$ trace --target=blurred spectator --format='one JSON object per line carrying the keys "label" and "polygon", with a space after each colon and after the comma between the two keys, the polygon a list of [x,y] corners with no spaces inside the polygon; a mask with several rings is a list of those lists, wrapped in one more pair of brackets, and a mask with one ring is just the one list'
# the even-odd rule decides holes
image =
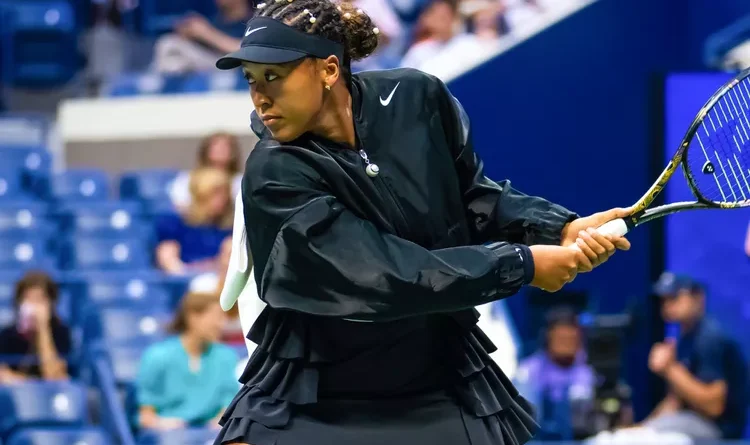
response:
{"label": "blurred spectator", "polygon": [[[232,179],[232,191],[234,197],[240,190],[242,177],[241,168],[241,159],[240,142],[235,135],[223,132],[218,132],[205,137],[201,142],[197,151],[196,169],[204,167],[215,167],[226,171]],[[190,185],[191,171],[184,171],[177,176],[170,187],[169,194],[172,201],[176,208],[185,210],[191,203]]]}
{"label": "blurred spectator", "polygon": [[[575,401],[590,401],[593,397],[595,387],[595,377],[593,369],[588,365],[583,343],[582,332],[575,311],[562,307],[550,310],[546,316],[546,322],[541,349],[520,363],[515,378],[520,392],[537,406],[555,406],[568,405]],[[585,425],[590,418],[592,406],[580,406],[561,411],[580,418],[557,419],[567,427],[572,423]],[[538,416],[545,418],[556,417],[551,412],[539,412]],[[546,431],[550,433],[560,433],[563,440],[572,439],[557,431]],[[586,412],[580,412],[582,408]]]}
{"label": "blurred spectator", "polygon": [[546,326],[542,341],[542,348],[537,352],[522,360],[517,371],[517,378],[525,388],[532,384],[535,388],[535,392],[539,393],[545,389],[551,390],[554,396],[560,399],[567,397],[563,392],[569,387],[576,385],[585,387],[589,391],[593,392],[594,378],[594,371],[587,365],[585,351],[583,346],[582,333],[575,312],[567,308],[557,308],[549,311],[546,317]]}
{"label": "blurred spectator", "polygon": [[[0,359],[0,383],[10,383],[30,378],[39,378],[47,380],[64,379],[68,377],[67,364],[63,356],[71,352],[71,337],[69,329],[60,319],[56,313],[56,305],[58,297],[58,286],[47,274],[40,272],[29,272],[16,283],[14,304],[16,311],[16,319],[15,324],[0,331],[0,355],[7,356]],[[20,359],[8,365],[1,363],[2,359],[13,359],[13,355]]]}
{"label": "blurred spectator", "polygon": [[190,184],[191,202],[187,209],[179,214],[171,214],[160,217],[157,222],[157,232],[158,244],[156,250],[157,265],[166,272],[172,274],[197,273],[214,270],[221,243],[231,235],[233,219],[233,202],[230,197],[231,189],[230,177],[225,171],[211,167],[202,167],[190,174]]}
{"label": "blurred spectator", "polygon": [[705,289],[700,283],[688,277],[664,272],[655,286],[655,293],[661,298],[663,319],[667,322],[679,324],[680,335],[676,342],[672,339],[655,344],[652,348],[649,359],[649,369],[666,380],[669,389],[667,395],[641,426],[658,432],[681,433],[695,439],[741,439],[747,417],[748,401],[750,397],[750,382],[746,362],[736,342],[723,332],[719,324],[705,315]]}
{"label": "blurred spectator", "polygon": [[252,10],[247,0],[215,0],[219,11],[218,15],[210,20],[198,14],[190,14],[178,23],[173,33],[162,36],[156,43],[153,65],[154,70],[162,73],[175,74],[196,71],[208,71],[214,69],[216,60],[219,56],[238,49],[246,27],[246,23],[252,16]]}
{"label": "blurred spectator", "polygon": [[[189,288],[189,292],[205,293],[216,294],[217,301],[225,282],[228,269],[232,246],[232,237],[226,239],[222,242],[215,269],[207,271],[193,278],[190,283]],[[245,342],[245,336],[239,318],[238,305],[234,305],[227,313],[228,319],[223,332],[222,341],[226,343],[237,344],[241,344]]]}
{"label": "blurred spectator", "polygon": [[[415,31],[415,42],[404,56],[400,66],[415,68],[433,74],[444,72],[446,65],[461,67],[479,61],[493,53],[505,28],[502,19],[502,4],[495,0],[473,0],[460,5],[452,0],[433,0],[419,18]],[[459,11],[469,18],[468,28],[462,21]],[[469,29],[477,33],[472,34]]]}
{"label": "blurred spectator", "polygon": [[144,352],[135,384],[139,408],[139,426],[148,429],[169,429],[187,427],[218,427],[218,421],[239,388],[233,371],[237,365],[238,357],[232,349],[218,342],[222,332],[225,316],[214,294],[188,293],[182,300],[171,327],[175,337],[164,340],[151,346]]}

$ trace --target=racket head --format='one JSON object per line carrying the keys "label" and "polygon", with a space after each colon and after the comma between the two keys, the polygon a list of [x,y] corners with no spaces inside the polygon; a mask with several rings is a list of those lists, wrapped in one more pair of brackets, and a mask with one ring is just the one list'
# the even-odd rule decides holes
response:
{"label": "racket head", "polygon": [[750,67],[740,72],[715,92],[699,111],[686,133],[670,164],[671,168],[676,169],[678,165],[682,165],[684,174],[690,188],[697,201],[691,208],[737,208],[750,206]]}

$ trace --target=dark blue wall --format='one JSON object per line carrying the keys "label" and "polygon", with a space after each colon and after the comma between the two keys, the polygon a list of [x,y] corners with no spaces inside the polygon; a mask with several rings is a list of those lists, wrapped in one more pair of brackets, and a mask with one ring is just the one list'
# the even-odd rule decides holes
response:
{"label": "dark blue wall", "polygon": [[[509,178],[523,192],[541,195],[583,214],[631,204],[646,190],[662,167],[661,123],[663,111],[658,87],[664,74],[672,70],[701,69],[703,39],[718,27],[725,26],[750,8],[744,0],[600,0],[589,7],[464,76],[451,82],[450,88],[462,102],[472,119],[475,145],[487,164],[487,174],[496,179]],[[634,247],[630,252],[617,254],[612,260],[592,273],[580,276],[573,286],[592,290],[600,312],[621,312],[634,300],[641,323],[628,339],[632,347],[627,353],[631,365],[626,374],[635,389],[637,417],[644,416],[652,403],[649,382],[655,382],[645,368],[651,337],[661,334],[650,332],[648,320],[654,316],[646,299],[654,273],[661,265],[661,259],[653,254],[651,243],[663,241],[645,225],[629,235]],[[509,300],[511,308],[524,304],[523,297]]]}

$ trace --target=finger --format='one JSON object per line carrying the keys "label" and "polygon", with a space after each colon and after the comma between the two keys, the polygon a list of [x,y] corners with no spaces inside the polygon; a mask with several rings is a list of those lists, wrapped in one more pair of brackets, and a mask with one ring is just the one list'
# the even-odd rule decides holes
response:
{"label": "finger", "polygon": [[599,242],[593,238],[592,233],[591,234],[592,229],[587,230],[579,232],[579,236],[597,256],[595,260],[597,264],[603,259],[607,259],[607,252],[606,247]]}
{"label": "finger", "polygon": [[[596,266],[595,262],[598,260],[598,256],[580,237],[576,241],[576,245],[585,257],[587,261],[591,268],[584,271],[590,271]],[[579,270],[581,270],[581,266],[579,266]],[[581,262],[579,260],[579,265]]]}
{"label": "finger", "polygon": [[580,249],[576,251],[576,261],[578,265],[577,271],[582,272],[590,272],[595,267],[594,260],[598,258],[594,252],[580,239],[576,240],[576,244]]}
{"label": "finger", "polygon": [[611,240],[617,249],[620,250],[626,251],[630,249],[631,247],[631,243],[624,237],[616,237],[612,239]]}
{"label": "finger", "polygon": [[606,250],[607,258],[615,253],[616,249],[615,245],[605,235],[601,234],[595,229],[588,229],[588,232],[594,240],[602,246]]}

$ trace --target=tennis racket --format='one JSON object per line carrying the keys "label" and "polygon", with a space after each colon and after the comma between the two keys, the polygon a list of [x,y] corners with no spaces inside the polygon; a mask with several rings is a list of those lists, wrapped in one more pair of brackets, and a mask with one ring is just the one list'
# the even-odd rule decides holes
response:
{"label": "tennis racket", "polygon": [[[681,211],[700,209],[732,209],[750,206],[750,68],[741,72],[715,92],[698,113],[673,157],[656,181],[634,205],[630,216],[605,223],[596,230],[606,235],[622,236],[641,224]],[[649,207],[681,165],[684,175],[696,201],[671,203],[653,208]]]}

